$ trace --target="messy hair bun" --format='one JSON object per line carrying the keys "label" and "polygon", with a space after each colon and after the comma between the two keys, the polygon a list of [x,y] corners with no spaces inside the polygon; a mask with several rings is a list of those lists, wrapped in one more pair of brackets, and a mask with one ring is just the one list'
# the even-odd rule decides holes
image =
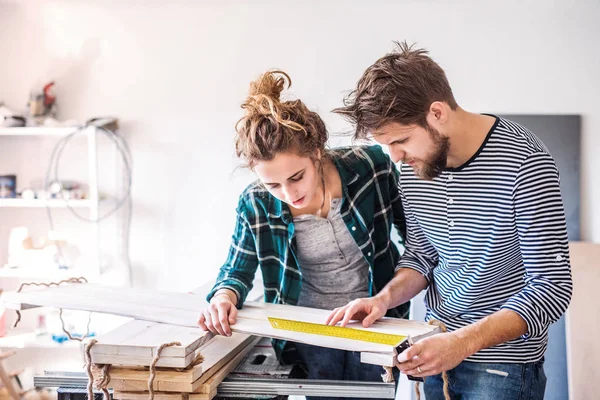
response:
{"label": "messy hair bun", "polygon": [[258,162],[271,160],[279,153],[293,151],[313,158],[319,150],[323,155],[328,136],[324,123],[318,114],[309,110],[300,100],[281,101],[281,94],[283,90],[291,86],[291,79],[284,71],[274,70],[265,73],[258,79],[250,84],[249,96],[241,106],[245,111],[245,115],[236,123],[236,154],[245,160],[250,169]]}

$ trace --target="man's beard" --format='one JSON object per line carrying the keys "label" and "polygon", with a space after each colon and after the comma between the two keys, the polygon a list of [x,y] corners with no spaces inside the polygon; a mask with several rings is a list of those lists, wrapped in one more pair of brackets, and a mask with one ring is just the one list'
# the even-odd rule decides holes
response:
{"label": "man's beard", "polygon": [[423,167],[419,168],[414,168],[415,173],[420,179],[431,180],[439,176],[446,167],[447,163],[447,157],[449,150],[449,138],[427,125],[426,129],[430,134],[433,141],[433,150],[427,158],[428,159],[423,161]]}

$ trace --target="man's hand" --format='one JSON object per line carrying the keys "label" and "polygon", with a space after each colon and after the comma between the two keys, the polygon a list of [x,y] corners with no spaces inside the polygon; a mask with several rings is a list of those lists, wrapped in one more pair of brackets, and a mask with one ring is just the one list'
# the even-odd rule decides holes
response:
{"label": "man's hand", "polygon": [[209,307],[203,310],[198,320],[198,324],[204,331],[210,331],[215,334],[226,336],[231,336],[231,330],[230,325],[235,324],[238,311],[229,294],[224,292],[218,293],[211,299]]}
{"label": "man's hand", "polygon": [[442,372],[447,371],[455,367],[473,353],[468,347],[467,344],[454,333],[440,333],[419,341],[398,355],[398,367],[402,373],[417,377],[423,377],[440,374]]}
{"label": "man's hand", "polygon": [[343,327],[352,319],[362,320],[363,327],[369,327],[378,319],[382,318],[386,313],[388,309],[395,307],[408,301],[428,286],[428,281],[420,272],[407,268],[401,268],[396,271],[393,279],[375,296],[371,298],[363,298],[354,300],[343,307],[337,308],[330,313],[325,324],[336,325],[340,320]]}
{"label": "man's hand", "polygon": [[388,309],[388,304],[386,300],[378,296],[368,298],[362,298],[354,300],[342,307],[334,309],[328,317],[325,324],[331,325],[335,325],[341,320],[341,326],[346,326],[349,321],[353,319],[358,320],[362,320],[362,324],[365,328],[370,326],[377,320],[383,317],[386,313]]}

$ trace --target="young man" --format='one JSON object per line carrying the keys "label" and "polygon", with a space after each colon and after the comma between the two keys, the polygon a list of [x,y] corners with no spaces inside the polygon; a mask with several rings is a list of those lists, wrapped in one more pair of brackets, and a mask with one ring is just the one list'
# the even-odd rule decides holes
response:
{"label": "young man", "polygon": [[543,399],[546,380],[543,368],[549,325],[559,319],[569,305],[572,289],[566,224],[555,162],[541,141],[527,129],[513,122],[493,116],[469,113],[458,106],[443,70],[424,51],[402,43],[396,51],[381,58],[366,70],[343,107],[335,110],[356,124],[356,138],[370,137],[388,147],[393,160],[402,163],[399,185],[407,223],[406,251],[397,267],[394,279],[375,297],[359,299],[333,311],[327,322],[333,325],[340,321],[344,326],[352,318],[364,318],[363,326],[369,326],[390,308],[407,301],[426,288],[427,319],[439,320],[447,326],[448,332],[422,340],[398,356],[398,366],[403,373],[427,378],[424,387],[427,400],[443,399],[441,372],[448,371],[452,398]]}

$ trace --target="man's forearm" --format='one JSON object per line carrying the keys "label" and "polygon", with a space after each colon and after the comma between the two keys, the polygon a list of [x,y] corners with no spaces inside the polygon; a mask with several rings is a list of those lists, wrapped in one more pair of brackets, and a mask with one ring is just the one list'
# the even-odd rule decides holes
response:
{"label": "man's forearm", "polygon": [[396,307],[401,304],[406,303],[428,286],[428,282],[424,276],[418,271],[408,268],[401,268],[396,272],[394,278],[376,295],[387,304],[388,309]]}
{"label": "man's forearm", "polygon": [[483,349],[495,346],[502,343],[515,339],[527,333],[528,329],[526,322],[516,312],[507,309],[503,309],[490,315],[475,323],[459,329],[453,332],[461,341],[464,344],[467,357]]}

